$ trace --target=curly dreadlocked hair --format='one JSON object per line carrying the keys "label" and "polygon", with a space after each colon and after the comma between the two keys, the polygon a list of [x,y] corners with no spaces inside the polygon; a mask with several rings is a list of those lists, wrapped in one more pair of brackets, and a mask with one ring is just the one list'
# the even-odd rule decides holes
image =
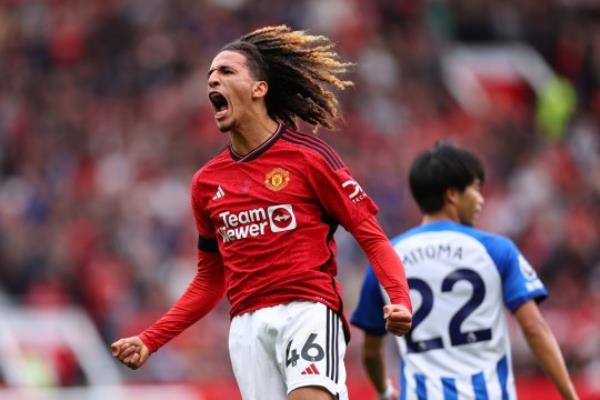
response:
{"label": "curly dreadlocked hair", "polygon": [[341,61],[338,55],[333,49],[335,45],[326,36],[312,35],[302,31],[293,31],[286,25],[264,27],[251,32],[224,46],[221,51],[229,50],[242,52],[246,56],[249,69],[257,80],[265,80],[269,86],[265,101],[268,113],[273,118],[281,121],[294,129],[298,128],[297,117],[313,126],[315,132],[321,125],[332,130],[335,126],[338,102],[335,95],[326,85],[342,90],[354,84],[350,81],[340,79],[338,75],[347,71],[352,64]]}

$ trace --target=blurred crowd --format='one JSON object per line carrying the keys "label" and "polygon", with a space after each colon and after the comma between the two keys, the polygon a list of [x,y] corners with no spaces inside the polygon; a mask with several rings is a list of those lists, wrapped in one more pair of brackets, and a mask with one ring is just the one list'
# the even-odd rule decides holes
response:
{"label": "blurred crowd", "polygon": [[[81,306],[89,313],[107,343],[123,335],[136,334],[161,315],[182,292],[194,273],[196,235],[189,205],[189,183],[194,172],[227,144],[227,138],[216,130],[206,92],[206,73],[211,59],[223,44],[262,25],[284,23],[334,38],[343,57],[357,63],[350,77],[356,86],[339,95],[344,116],[338,132],[321,132],[322,137],[336,148],[365,189],[380,206],[379,218],[390,237],[419,222],[419,214],[407,191],[406,170],[416,154],[443,137],[480,153],[487,169],[486,204],[480,227],[511,236],[537,270],[551,295],[541,308],[558,338],[573,374],[580,376],[600,376],[600,9],[593,1],[481,0],[297,0],[292,2],[267,0],[5,0],[0,2],[0,293],[6,302],[33,307]],[[464,110],[450,92],[440,59],[455,44],[485,46],[518,42],[529,45],[574,91],[577,101],[564,126],[550,134],[537,123],[539,99],[535,92],[499,91],[491,111],[475,115]],[[228,303],[224,302],[211,314],[153,357],[162,358],[136,373],[135,379],[164,380],[206,379],[231,373],[227,358]],[[340,227],[338,261],[349,312],[355,303],[366,258],[354,242]],[[514,331],[515,362],[520,373],[538,372],[522,338]],[[355,350],[349,352],[349,368],[359,368]]]}

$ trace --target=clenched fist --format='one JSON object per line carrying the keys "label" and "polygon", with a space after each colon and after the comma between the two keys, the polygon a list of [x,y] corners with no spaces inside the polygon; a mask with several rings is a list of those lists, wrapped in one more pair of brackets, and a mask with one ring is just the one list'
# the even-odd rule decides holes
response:
{"label": "clenched fist", "polygon": [[135,370],[142,366],[146,362],[150,355],[149,349],[138,336],[134,336],[126,338],[122,338],[111,344],[111,350],[113,357],[117,358],[122,363],[128,367]]}
{"label": "clenched fist", "polygon": [[384,318],[386,321],[386,328],[389,332],[398,336],[402,336],[410,330],[412,323],[412,314],[405,306],[396,304],[390,304],[383,307]]}

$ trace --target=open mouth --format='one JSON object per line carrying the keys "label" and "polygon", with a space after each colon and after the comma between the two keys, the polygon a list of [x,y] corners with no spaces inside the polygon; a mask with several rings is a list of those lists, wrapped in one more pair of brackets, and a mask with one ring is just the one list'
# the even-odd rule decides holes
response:
{"label": "open mouth", "polygon": [[211,92],[209,95],[209,99],[216,113],[215,116],[217,119],[223,117],[227,112],[229,108],[229,105],[227,100],[221,93],[217,92]]}

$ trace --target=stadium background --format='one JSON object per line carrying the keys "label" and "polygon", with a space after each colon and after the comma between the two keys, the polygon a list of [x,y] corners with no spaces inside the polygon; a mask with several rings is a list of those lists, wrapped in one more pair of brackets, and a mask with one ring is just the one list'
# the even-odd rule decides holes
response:
{"label": "stadium background", "polygon": [[[512,237],[537,270],[551,293],[542,310],[557,337],[583,398],[600,398],[600,7],[596,1],[478,0],[287,0],[4,0],[0,2],[0,306],[18,319],[32,311],[43,313],[80,308],[92,320],[103,342],[90,357],[105,358],[112,339],[137,333],[161,315],[185,288],[195,269],[195,234],[189,204],[189,183],[193,172],[226,144],[226,137],[217,131],[205,93],[207,67],[219,47],[243,33],[263,25],[284,23],[334,38],[343,57],[357,63],[350,77],[357,85],[340,96],[345,119],[339,132],[321,132],[324,139],[337,149],[363,187],[381,207],[379,219],[391,237],[420,220],[406,187],[407,167],[416,153],[444,137],[479,152],[489,173],[484,190],[487,201],[480,227]],[[114,364],[121,383],[127,386],[182,383],[194,389],[199,398],[236,398],[227,352],[228,304],[224,300],[213,313],[154,355],[144,368],[134,373]],[[76,387],[92,381],[83,371],[74,345],[51,339],[53,329],[35,332],[36,316],[14,325],[5,317],[0,323],[0,387]],[[479,60],[483,48],[503,57],[505,45],[519,43],[534,52],[553,74],[541,83],[510,63],[493,73],[495,63],[482,67],[470,57],[459,62],[459,70],[472,72],[480,92],[448,73],[446,61],[460,47]],[[556,398],[513,323],[514,362],[522,399]],[[347,313],[354,307],[365,263],[364,256],[351,237],[341,228],[337,235],[340,278],[344,286]],[[372,396],[359,359],[360,332],[356,331],[347,358],[351,395],[362,400]],[[8,345],[6,332],[38,333],[19,336]],[[19,360],[18,374],[13,366],[9,360]]]}

